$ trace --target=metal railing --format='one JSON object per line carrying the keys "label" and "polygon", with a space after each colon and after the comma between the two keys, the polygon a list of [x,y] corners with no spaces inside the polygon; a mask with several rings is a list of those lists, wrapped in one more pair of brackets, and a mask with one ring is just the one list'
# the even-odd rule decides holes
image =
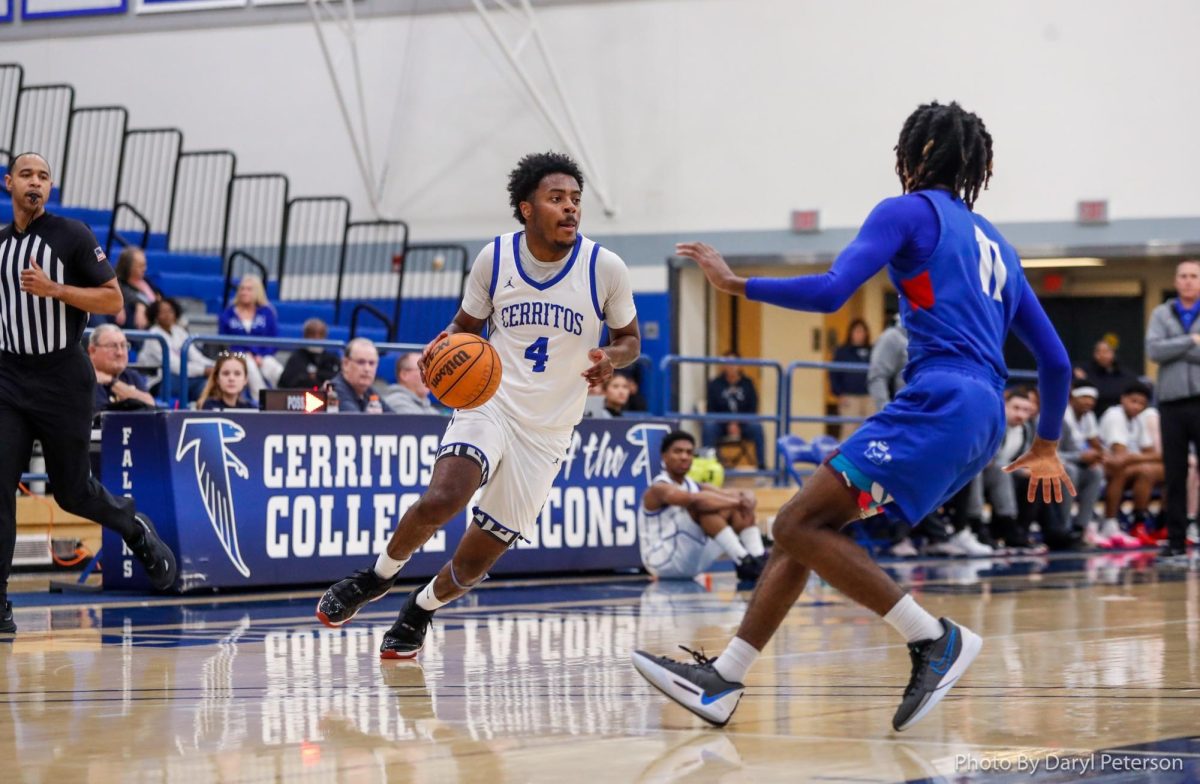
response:
{"label": "metal railing", "polygon": [[233,151],[223,150],[184,151],[176,158],[172,196],[168,218],[168,250],[188,252],[217,254],[223,246],[230,191],[229,185],[236,172],[237,158]]}
{"label": "metal railing", "polygon": [[3,165],[7,168],[13,151],[14,135],[16,123],[19,118],[19,100],[23,85],[24,70],[18,63],[0,64],[0,150],[3,154]]}
{"label": "metal railing", "polygon": [[[224,345],[245,344],[260,347],[293,349],[309,347],[343,350],[346,345],[339,341],[296,338],[271,338],[243,335],[198,335],[189,337],[181,348],[181,356],[186,357],[192,345]],[[424,351],[425,344],[408,343],[376,342],[375,345],[381,357],[389,352],[401,352]],[[188,392],[186,383],[181,389],[180,406],[186,408],[188,401]]]}
{"label": "metal railing", "polygon": [[[150,223],[146,216],[129,203],[119,201],[114,207],[111,215],[108,235],[105,245],[106,253],[110,254],[114,240],[118,242],[123,248],[132,244],[144,249],[148,244],[151,232]],[[141,223],[141,237],[138,243],[130,243],[118,229],[118,217],[123,209],[133,215]]]}
{"label": "metal railing", "polygon": [[285,175],[272,173],[236,174],[229,181],[220,258],[229,258],[231,250],[246,252],[261,262],[265,270],[264,282],[278,271],[282,257],[290,183]]}
{"label": "metal railing", "polygon": [[351,313],[349,331],[349,335],[350,339],[354,339],[357,335],[358,320],[361,313],[365,312],[377,318],[385,327],[387,331],[387,340],[391,341],[395,340],[395,324],[378,308],[366,302],[360,302],[354,306]]}
{"label": "metal railing", "polygon": [[128,111],[122,106],[77,107],[71,114],[71,130],[66,162],[72,173],[70,180],[60,184],[63,205],[100,210],[113,210],[117,202],[117,194],[124,157],[124,141],[128,128]]}
{"label": "metal railing", "polygon": [[[755,422],[761,425],[772,425],[778,437],[780,425],[784,394],[788,391],[781,362],[770,360],[717,357],[704,357],[668,355],[661,359],[659,365],[665,382],[671,368],[682,364],[715,365],[729,365],[764,368],[775,372],[777,390],[775,404],[776,414],[743,413],[731,414],[686,412],[674,409],[671,402],[672,388],[677,385],[663,383],[662,394],[662,416],[682,420],[691,420],[703,423]],[[777,470],[762,468],[753,470],[730,470],[730,475],[776,477]],[[765,465],[768,454],[774,454],[774,450],[767,450],[766,445],[774,442],[768,440],[764,432],[762,451],[756,457],[759,462]]]}
{"label": "metal railing", "polygon": [[[148,223],[152,234],[167,234],[175,192],[174,175],[183,145],[183,133],[177,128],[130,129],[125,135],[123,150],[124,162],[120,170],[118,189],[118,200],[136,206]],[[125,228],[118,223],[118,228]]]}
{"label": "metal railing", "polygon": [[347,198],[339,196],[293,197],[288,201],[281,261],[277,274],[280,301],[323,299],[332,299],[336,294],[336,273],[340,266],[344,250],[351,206]]}
{"label": "metal railing", "polygon": [[[407,247],[408,225],[400,221],[349,222],[345,228],[337,279],[337,291],[335,299],[335,318],[340,322],[343,300],[399,300],[405,265],[396,263],[396,259],[404,259]],[[393,334],[398,318],[398,308],[391,322]]]}

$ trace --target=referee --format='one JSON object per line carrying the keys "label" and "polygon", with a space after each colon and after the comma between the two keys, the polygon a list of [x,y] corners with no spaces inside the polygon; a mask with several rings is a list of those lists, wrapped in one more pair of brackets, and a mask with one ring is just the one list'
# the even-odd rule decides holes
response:
{"label": "referee", "polygon": [[53,185],[49,165],[39,153],[23,153],[12,160],[4,182],[13,199],[13,224],[0,229],[0,604],[0,633],[16,632],[7,590],[16,537],[15,499],[21,474],[28,465],[33,441],[40,439],[55,499],[65,511],[94,521],[119,533],[145,568],[155,589],[164,590],[176,579],[176,559],[145,515],[136,512],[132,498],[114,498],[90,473],[89,453],[95,374],[80,343],[89,313],[116,314],[124,304],[114,272],[92,232],[81,222],[49,214],[44,207]]}

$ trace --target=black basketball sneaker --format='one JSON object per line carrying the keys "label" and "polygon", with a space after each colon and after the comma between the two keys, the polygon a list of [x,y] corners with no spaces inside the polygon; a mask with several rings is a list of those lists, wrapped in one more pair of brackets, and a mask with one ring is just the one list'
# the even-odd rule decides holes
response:
{"label": "black basketball sneaker", "polygon": [[380,649],[381,659],[410,659],[415,657],[423,647],[424,640],[433,616],[434,612],[423,609],[417,603],[417,598],[424,586],[411,592],[400,612],[399,617],[383,638]]}
{"label": "black basketball sneaker", "polygon": [[355,571],[352,575],[334,584],[321,596],[316,609],[316,616],[326,626],[336,628],[351,620],[366,604],[382,598],[393,587],[396,577],[385,579],[377,575],[372,567]]}
{"label": "black basketball sneaker", "polygon": [[971,664],[981,649],[982,641],[979,635],[942,617],[939,621],[945,632],[938,640],[927,640],[908,644],[912,665],[912,673],[901,703],[893,719],[893,726],[896,731],[902,731],[912,726],[937,705]]}
{"label": "black basketball sneaker", "polygon": [[164,592],[175,583],[177,575],[176,559],[172,551],[159,536],[151,520],[144,513],[135,513],[134,519],[139,531],[137,540],[125,542],[142,564],[155,590]]}
{"label": "black basketball sneaker", "polygon": [[0,634],[15,634],[17,630],[13,614],[11,601],[5,600],[2,609],[0,609]]}
{"label": "black basketball sneaker", "polygon": [[694,658],[695,662],[684,663],[665,657],[652,655],[640,650],[634,652],[632,658],[635,669],[652,685],[673,701],[703,719],[717,726],[723,726],[729,721],[745,690],[744,684],[725,680],[713,666],[714,659],[710,659],[703,654],[680,646]]}

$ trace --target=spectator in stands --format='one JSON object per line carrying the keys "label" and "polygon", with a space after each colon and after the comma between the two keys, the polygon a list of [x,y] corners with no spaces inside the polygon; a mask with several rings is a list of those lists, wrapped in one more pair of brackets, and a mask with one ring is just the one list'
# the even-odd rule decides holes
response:
{"label": "spectator in stands", "polygon": [[1025,452],[1035,436],[1033,417],[1033,406],[1025,389],[1013,388],[1005,392],[1006,433],[999,450],[981,474],[985,497],[991,502],[992,514],[990,526],[992,538],[1003,541],[1007,547],[1031,548],[1025,521],[1019,517],[1018,494],[1026,492],[1028,485],[1028,474],[1022,470],[1008,474],[1003,469]]}
{"label": "spectator in stands", "polygon": [[337,395],[340,413],[356,412],[371,413],[392,413],[392,409],[372,388],[377,372],[379,357],[377,349],[371,340],[364,338],[355,338],[346,345],[342,361],[342,372],[331,381],[332,388]]}
{"label": "spectator in stands", "polygon": [[383,399],[394,412],[400,414],[440,414],[429,398],[429,389],[425,383],[420,370],[419,364],[421,352],[409,352],[397,358],[395,372],[397,383],[387,386]]}
{"label": "spectator in stands", "polygon": [[[246,274],[239,282],[234,301],[221,315],[218,325],[219,333],[223,335],[241,335],[273,338],[278,336],[277,318],[274,310],[267,298],[262,279],[256,275]],[[249,385],[253,396],[257,396],[260,390],[267,385],[276,386],[284,368],[275,357],[276,349],[262,346],[239,345],[229,347],[230,351],[245,354],[250,362]]]}
{"label": "spectator in stands", "polygon": [[1166,495],[1163,515],[1168,538],[1163,555],[1175,558],[1186,557],[1188,514],[1189,451],[1193,447],[1200,453],[1200,318],[1200,260],[1181,261],[1176,267],[1175,284],[1177,296],[1158,306],[1152,312],[1145,339],[1148,358],[1158,363],[1158,396],[1161,419],[1162,454],[1166,486]]}
{"label": "spectator in stands", "polygon": [[[731,362],[720,367],[720,374],[709,382],[707,389],[707,414],[758,414],[757,392],[752,381],[744,376],[739,366]],[[764,444],[762,427],[758,421],[704,422],[704,444],[716,447],[719,443],[733,441],[740,442],[747,441],[753,442],[756,452],[755,459],[760,469],[764,464]],[[737,351],[729,351],[721,356],[726,359],[738,360]]]}
{"label": "spectator in stands", "polygon": [[[304,347],[293,352],[285,364],[278,383],[281,388],[312,388],[319,387],[336,376],[340,368],[340,359],[337,354],[321,347]],[[302,337],[307,340],[325,340],[328,335],[328,327],[324,321],[316,317],[307,319],[304,323]]]}
{"label": "spectator in stands", "polygon": [[258,410],[258,405],[248,395],[249,362],[243,354],[225,351],[218,355],[214,369],[197,401],[197,407],[202,410]]}
{"label": "spectator in stands", "polygon": [[1122,369],[1117,362],[1114,347],[1106,340],[1100,340],[1095,344],[1092,359],[1081,367],[1077,367],[1074,372],[1077,379],[1089,381],[1098,391],[1096,413],[1099,418],[1112,406],[1118,402],[1124,391],[1137,378]]}
{"label": "spectator in stands", "polygon": [[[1058,450],[1077,492],[1075,500],[1079,508],[1072,522],[1073,531],[1082,533],[1096,528],[1093,521],[1096,504],[1104,487],[1103,447],[1100,441],[1098,421],[1094,412],[1098,391],[1087,382],[1075,380],[1064,418],[1063,437]],[[1070,499],[1064,497],[1064,504],[1070,506]]]}
{"label": "spectator in stands", "polygon": [[869,394],[876,410],[881,410],[905,385],[902,373],[908,358],[907,350],[908,338],[898,314],[894,318],[892,325],[885,330],[870,351],[867,384]]}
{"label": "spectator in stands", "polygon": [[644,493],[639,508],[639,537],[643,564],[651,574],[660,579],[693,579],[723,555],[727,555],[734,563],[739,580],[757,580],[766,562],[765,542],[755,520],[756,499],[749,491],[722,490],[710,485],[699,484],[687,476],[694,459],[695,442],[691,434],[675,430],[664,437],[661,449],[663,469]]}
{"label": "spectator in stands", "polygon": [[111,324],[102,324],[94,330],[89,339],[88,352],[96,377],[94,397],[94,414],[111,410],[129,411],[156,407],[156,401],[148,391],[148,385],[144,376],[128,367],[129,355],[129,345],[121,328]]}
{"label": "spectator in stands", "polygon": [[639,363],[627,367],[615,369],[613,374],[624,376],[629,382],[630,392],[628,400],[624,408],[625,412],[645,412],[649,410],[648,402],[641,390],[641,379],[642,369]]}
{"label": "spectator in stands", "polygon": [[628,378],[615,374],[601,385],[602,394],[598,398],[600,404],[598,408],[593,406],[593,416],[597,418],[613,418],[623,416],[624,410],[630,394],[630,383]]}
{"label": "spectator in stands", "polygon": [[[874,413],[875,408],[868,390],[866,373],[858,372],[830,371],[829,376],[832,393],[838,397],[838,415],[844,417],[866,417]],[[861,319],[854,319],[848,328],[846,342],[834,351],[833,361],[851,363],[869,363],[871,356],[870,332],[865,322]],[[859,423],[843,423],[840,427],[840,436],[843,441],[859,427]]]}
{"label": "spectator in stands", "polygon": [[[179,397],[184,383],[188,385],[188,398],[195,400],[203,389],[207,378],[212,372],[214,362],[194,345],[189,346],[185,377],[180,376],[182,365],[181,353],[183,345],[190,337],[188,330],[178,322],[183,310],[176,299],[165,297],[149,305],[146,313],[151,323],[150,332],[160,335],[167,341],[171,374],[175,385],[174,390],[158,389],[163,377],[162,370],[158,371],[148,379],[152,390],[164,398]],[[162,346],[157,340],[146,340],[140,352],[139,359],[143,365],[163,365]]]}
{"label": "spectator in stands", "polygon": [[144,251],[136,246],[126,246],[119,255],[115,270],[124,301],[124,309],[118,313],[115,320],[118,325],[129,329],[146,330],[153,323],[148,314],[148,308],[162,297],[161,293],[145,276],[147,265]]}
{"label": "spectator in stands", "polygon": [[1105,501],[1105,520],[1097,532],[1089,531],[1084,535],[1089,544],[1112,547],[1140,547],[1141,543],[1121,530],[1118,518],[1125,488],[1132,486],[1135,521],[1144,521],[1147,514],[1147,507],[1155,487],[1163,482],[1164,474],[1162,458],[1154,449],[1155,437],[1145,428],[1145,420],[1140,416],[1148,406],[1151,396],[1150,388],[1136,381],[1129,385],[1119,399],[1119,404],[1110,408],[1099,420],[1100,440],[1105,449],[1104,468],[1108,484]]}

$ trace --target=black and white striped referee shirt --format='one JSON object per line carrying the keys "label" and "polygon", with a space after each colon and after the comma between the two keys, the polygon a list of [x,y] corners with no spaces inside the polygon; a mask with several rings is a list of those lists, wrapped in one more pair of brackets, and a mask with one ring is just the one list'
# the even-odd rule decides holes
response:
{"label": "black and white striped referee shirt", "polygon": [[94,287],[102,285],[115,277],[114,271],[92,231],[82,222],[44,212],[30,223],[25,232],[18,232],[12,224],[0,229],[0,351],[28,355],[47,354],[80,342],[89,317],[87,313],[61,301],[32,295],[20,289],[20,272],[29,266],[30,259],[34,259],[52,281],[78,287]]}

